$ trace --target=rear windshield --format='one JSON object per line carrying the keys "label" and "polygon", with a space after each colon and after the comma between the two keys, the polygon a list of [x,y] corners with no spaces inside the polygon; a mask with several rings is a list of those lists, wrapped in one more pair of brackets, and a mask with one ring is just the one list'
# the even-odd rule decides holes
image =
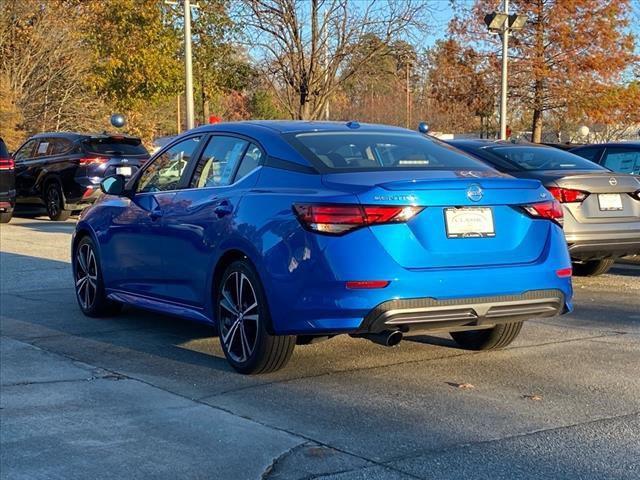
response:
{"label": "rear windshield", "polygon": [[7,158],[9,157],[9,153],[3,140],[0,137],[0,158]]}
{"label": "rear windshield", "polygon": [[483,170],[492,171],[491,167],[439,141],[430,139],[417,134],[377,132],[313,132],[284,135],[288,141],[320,171],[360,171],[405,169],[418,170],[426,169],[441,170]]}
{"label": "rear windshield", "polygon": [[141,143],[140,139],[132,138],[125,138],[121,139],[111,138],[97,138],[84,141],[85,150],[89,153],[108,155],[128,155],[132,156],[139,155],[148,155],[148,151],[146,149]]}
{"label": "rear windshield", "polygon": [[602,167],[577,155],[561,150],[555,148],[547,147],[509,146],[494,146],[482,148],[485,152],[489,152],[494,155],[496,159],[486,158],[502,170],[509,171],[564,170],[604,170]]}

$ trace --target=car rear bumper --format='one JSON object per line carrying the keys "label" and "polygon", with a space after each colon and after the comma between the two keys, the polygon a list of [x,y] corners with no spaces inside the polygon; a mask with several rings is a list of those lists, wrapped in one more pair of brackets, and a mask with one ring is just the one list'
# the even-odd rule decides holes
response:
{"label": "car rear bumper", "polygon": [[632,231],[615,234],[600,234],[575,236],[567,235],[567,242],[572,259],[581,260],[589,260],[607,258],[615,258],[630,255],[640,254],[640,231]]}
{"label": "car rear bumper", "polygon": [[538,318],[552,317],[566,312],[565,295],[560,289],[528,291],[520,295],[511,295],[444,300],[425,298],[387,301],[374,308],[364,319],[357,333],[378,333],[388,330],[400,330],[404,332],[425,330],[430,331],[449,331],[466,327],[483,327],[503,323]]}
{"label": "car rear bumper", "polygon": [[0,192],[0,213],[13,212],[15,205],[15,191],[14,190],[7,192]]}

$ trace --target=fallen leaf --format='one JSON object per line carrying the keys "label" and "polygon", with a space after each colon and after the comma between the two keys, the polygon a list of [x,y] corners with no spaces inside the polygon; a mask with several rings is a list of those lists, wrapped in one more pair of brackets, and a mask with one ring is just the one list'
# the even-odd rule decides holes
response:
{"label": "fallen leaf", "polygon": [[468,383],[459,383],[447,382],[447,384],[453,387],[461,389],[472,389],[476,387],[472,384]]}
{"label": "fallen leaf", "polygon": [[542,401],[543,399],[542,395],[534,394],[530,395],[523,395],[523,398],[533,401]]}

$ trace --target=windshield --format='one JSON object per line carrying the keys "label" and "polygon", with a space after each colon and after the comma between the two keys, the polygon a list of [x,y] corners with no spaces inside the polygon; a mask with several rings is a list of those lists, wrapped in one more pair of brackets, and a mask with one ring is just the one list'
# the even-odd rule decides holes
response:
{"label": "windshield", "polygon": [[560,170],[606,170],[598,165],[577,155],[561,150],[555,148],[527,146],[492,146],[481,149],[492,154],[498,159],[486,158],[492,163],[502,170],[509,171]]}
{"label": "windshield", "polygon": [[288,141],[320,171],[330,171],[359,170],[363,171],[407,169],[418,170],[424,169],[445,170],[468,170],[493,171],[489,166],[439,141],[425,138],[419,134],[378,132],[313,132],[284,135]]}
{"label": "windshield", "polygon": [[148,156],[148,152],[139,139],[133,138],[124,138],[120,139],[112,138],[95,138],[84,142],[85,148],[88,153],[92,153],[106,155],[127,155],[131,156],[138,155]]}

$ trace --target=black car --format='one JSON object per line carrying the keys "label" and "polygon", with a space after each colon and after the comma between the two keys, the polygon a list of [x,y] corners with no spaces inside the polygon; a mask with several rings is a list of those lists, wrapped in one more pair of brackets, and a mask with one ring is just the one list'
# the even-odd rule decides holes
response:
{"label": "black car", "polygon": [[44,204],[51,220],[66,220],[74,210],[79,210],[93,202],[100,192],[99,184],[104,177],[119,174],[129,177],[149,159],[149,154],[139,138],[114,134],[96,134],[58,133],[43,133],[33,136],[20,147],[15,154],[16,203]]}
{"label": "black car", "polygon": [[640,142],[612,142],[614,143],[593,144],[571,149],[570,152],[599,164],[615,172],[624,173],[628,173],[636,175],[640,175]]}
{"label": "black car", "polygon": [[14,163],[2,138],[0,138],[0,223],[7,223],[11,220],[15,203]]}

